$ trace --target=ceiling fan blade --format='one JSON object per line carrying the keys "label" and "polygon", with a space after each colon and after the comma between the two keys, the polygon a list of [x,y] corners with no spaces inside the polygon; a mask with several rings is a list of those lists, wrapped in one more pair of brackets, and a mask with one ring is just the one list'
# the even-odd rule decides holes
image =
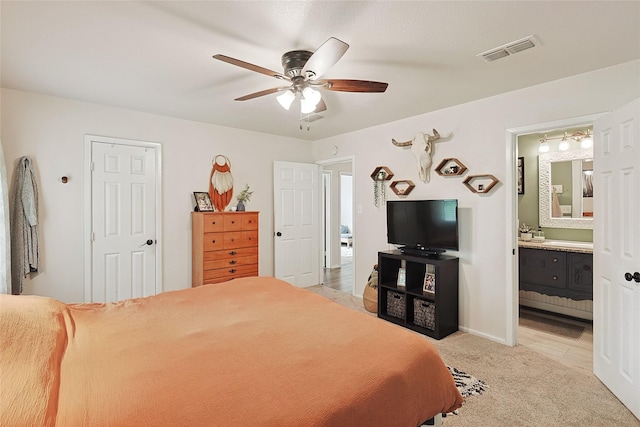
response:
{"label": "ceiling fan blade", "polygon": [[314,82],[314,86],[320,86],[324,89],[335,91],[352,92],[369,92],[378,93],[385,92],[388,86],[388,83],[371,81],[344,79],[332,79],[330,80],[322,80]]}
{"label": "ceiling fan blade", "polygon": [[286,80],[290,80],[289,78],[281,73],[270,70],[253,64],[220,54],[212,56],[214,58],[227,63],[256,72],[280,79]]}
{"label": "ceiling fan blade", "polygon": [[308,77],[310,80],[314,80],[318,78],[328,71],[344,54],[349,47],[348,44],[336,38],[330,38],[317,49],[306,62],[304,66],[301,74]]}
{"label": "ceiling fan blade", "polygon": [[288,87],[275,87],[277,88],[273,88],[264,90],[243,96],[235,99],[235,101],[243,101],[248,100],[267,95],[278,92],[285,89],[288,89]]}

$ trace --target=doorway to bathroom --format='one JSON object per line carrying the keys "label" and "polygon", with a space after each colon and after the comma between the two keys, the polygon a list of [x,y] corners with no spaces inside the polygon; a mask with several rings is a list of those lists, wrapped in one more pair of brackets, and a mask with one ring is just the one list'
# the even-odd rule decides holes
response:
{"label": "doorway to bathroom", "polygon": [[[516,159],[518,238],[517,261],[520,265],[517,294],[518,302],[518,344],[568,365],[590,369],[593,362],[593,303],[592,292],[593,283],[591,254],[579,255],[590,259],[585,267],[584,282],[592,291],[574,295],[564,295],[564,289],[556,293],[559,281],[571,279],[560,274],[547,277],[545,263],[555,261],[567,269],[566,254],[542,249],[546,242],[582,242],[586,245],[593,242],[593,186],[588,186],[593,170],[593,126],[589,123],[583,125],[539,130],[517,136]],[[522,272],[523,264],[538,262],[542,265],[537,269],[527,266]],[[588,187],[589,191],[583,192]]]}

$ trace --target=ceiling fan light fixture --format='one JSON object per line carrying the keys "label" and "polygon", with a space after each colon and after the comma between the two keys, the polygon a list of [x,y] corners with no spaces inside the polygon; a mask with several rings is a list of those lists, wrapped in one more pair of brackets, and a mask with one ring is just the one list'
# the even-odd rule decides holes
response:
{"label": "ceiling fan light fixture", "polygon": [[302,90],[302,94],[304,98],[306,101],[311,103],[314,107],[319,103],[321,99],[321,95],[319,91],[307,86]]}
{"label": "ceiling fan light fixture", "polygon": [[304,97],[302,97],[301,100],[301,113],[304,114],[308,114],[313,113],[316,107],[316,105],[312,102]]}
{"label": "ceiling fan light fixture", "polygon": [[281,106],[286,110],[289,110],[290,107],[295,98],[295,95],[292,90],[286,90],[281,94],[276,97]]}

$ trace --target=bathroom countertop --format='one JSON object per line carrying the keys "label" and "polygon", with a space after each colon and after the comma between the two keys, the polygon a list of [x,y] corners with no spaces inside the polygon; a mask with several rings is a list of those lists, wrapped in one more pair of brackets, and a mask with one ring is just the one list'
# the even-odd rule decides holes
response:
{"label": "bathroom countertop", "polygon": [[537,249],[560,251],[593,254],[593,243],[589,242],[566,241],[554,240],[537,241],[533,240],[528,241],[518,240],[518,247]]}

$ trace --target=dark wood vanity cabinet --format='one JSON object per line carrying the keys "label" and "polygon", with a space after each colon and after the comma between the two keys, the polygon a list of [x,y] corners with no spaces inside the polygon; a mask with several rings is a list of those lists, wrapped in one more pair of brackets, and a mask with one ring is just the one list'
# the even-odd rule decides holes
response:
{"label": "dark wood vanity cabinet", "polygon": [[572,290],[588,293],[589,297],[584,299],[592,299],[593,285],[593,258],[592,254],[578,253],[567,253],[568,265],[568,287]]}
{"label": "dark wood vanity cabinet", "polygon": [[532,291],[547,295],[569,298],[575,300],[593,300],[593,263],[592,254],[586,253],[569,252],[541,249],[519,248],[519,290]]}

